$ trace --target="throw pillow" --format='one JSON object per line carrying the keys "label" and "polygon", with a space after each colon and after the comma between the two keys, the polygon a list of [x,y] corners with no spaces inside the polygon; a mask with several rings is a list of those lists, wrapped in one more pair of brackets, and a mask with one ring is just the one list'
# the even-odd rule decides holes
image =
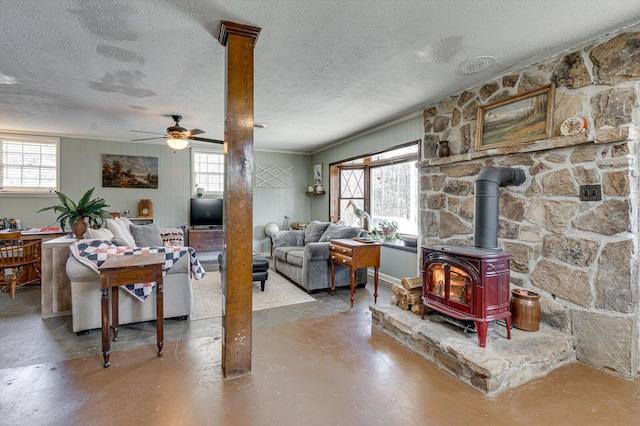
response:
{"label": "throw pillow", "polygon": [[361,228],[355,227],[351,227],[342,225],[334,224],[330,224],[326,230],[322,235],[319,241],[322,242],[327,242],[333,239],[347,239],[357,237]]}
{"label": "throw pillow", "polygon": [[88,228],[85,233],[85,239],[94,239],[107,240],[111,241],[114,237],[114,234],[110,230],[105,228],[95,229]]}
{"label": "throw pillow", "polygon": [[128,246],[135,247],[135,241],[131,233],[127,227],[126,229],[123,222],[119,220],[113,219],[107,219],[105,223],[106,228],[112,232],[114,236],[112,240],[113,243],[118,246]]}
{"label": "throw pillow", "polygon": [[305,236],[304,240],[305,244],[313,242],[318,242],[323,234],[331,223],[329,222],[312,221],[308,225],[304,231]]}
{"label": "throw pillow", "polygon": [[131,224],[130,229],[134,239],[137,247],[163,247],[163,242],[159,228],[154,224],[141,225],[137,225]]}

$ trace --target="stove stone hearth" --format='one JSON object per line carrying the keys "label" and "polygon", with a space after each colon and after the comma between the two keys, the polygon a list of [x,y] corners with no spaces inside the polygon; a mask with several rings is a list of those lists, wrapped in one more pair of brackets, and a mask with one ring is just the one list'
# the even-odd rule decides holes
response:
{"label": "stove stone hearth", "polygon": [[507,331],[506,327],[495,322],[490,323],[485,348],[479,347],[476,334],[465,332],[460,328],[445,321],[443,317],[437,314],[426,314],[424,320],[418,315],[395,306],[381,303],[369,306],[372,313],[372,326],[395,338],[439,367],[451,373],[471,386],[492,397],[536,378],[542,377],[559,367],[576,361],[575,344],[575,337],[542,324],[538,332],[529,332],[511,328],[512,340],[506,340]]}

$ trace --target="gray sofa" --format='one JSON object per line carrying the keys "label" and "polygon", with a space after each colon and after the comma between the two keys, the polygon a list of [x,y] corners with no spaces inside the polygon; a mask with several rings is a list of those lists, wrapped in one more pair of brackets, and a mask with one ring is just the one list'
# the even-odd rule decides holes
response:
{"label": "gray sofa", "polygon": [[[272,232],[271,236],[275,270],[284,275],[309,292],[331,288],[331,269],[329,259],[329,240],[334,239],[339,239],[368,236],[367,231],[354,227],[349,227],[328,222],[313,221],[303,230],[289,230]],[[350,269],[338,266],[335,270],[335,287],[350,286]],[[367,269],[359,269],[356,274],[356,285],[361,287],[367,284]]]}

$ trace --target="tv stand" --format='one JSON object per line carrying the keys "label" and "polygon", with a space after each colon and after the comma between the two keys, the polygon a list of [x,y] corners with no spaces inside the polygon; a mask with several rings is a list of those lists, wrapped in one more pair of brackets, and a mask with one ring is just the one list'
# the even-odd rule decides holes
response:
{"label": "tv stand", "polygon": [[214,252],[223,251],[224,239],[224,235],[222,227],[217,227],[213,226],[208,228],[192,228],[188,229],[188,245],[193,248],[197,252]]}

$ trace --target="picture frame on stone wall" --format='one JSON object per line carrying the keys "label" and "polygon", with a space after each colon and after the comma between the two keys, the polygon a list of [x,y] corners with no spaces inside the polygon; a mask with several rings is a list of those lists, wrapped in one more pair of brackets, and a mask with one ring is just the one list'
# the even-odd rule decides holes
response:
{"label": "picture frame on stone wall", "polygon": [[550,138],[552,129],[554,85],[547,85],[540,88],[529,91],[482,106],[478,107],[475,146],[476,150],[484,150],[499,147],[516,145],[522,143]]}

